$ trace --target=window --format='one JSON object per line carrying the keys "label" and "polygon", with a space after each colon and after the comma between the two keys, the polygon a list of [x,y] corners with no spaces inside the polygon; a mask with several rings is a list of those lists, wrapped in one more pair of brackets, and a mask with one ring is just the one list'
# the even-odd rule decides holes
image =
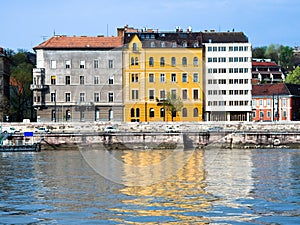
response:
{"label": "window", "polygon": [[270,118],[271,116],[271,112],[269,110],[267,113],[267,117]]}
{"label": "window", "polygon": [[149,81],[150,83],[154,82],[154,74],[149,74]]}
{"label": "window", "polygon": [[248,51],[248,46],[244,46],[244,51]]}
{"label": "window", "polygon": [[238,51],[238,46],[234,46],[234,51]]}
{"label": "window", "polygon": [[212,47],[208,47],[208,52],[211,52],[212,51]]}
{"label": "window", "polygon": [[184,108],[182,110],[182,117],[187,117],[187,110],[188,109]]}
{"label": "window", "polygon": [[130,113],[131,117],[135,117],[135,112],[134,108],[131,108]]}
{"label": "window", "polygon": [[155,96],[155,91],[151,89],[150,91],[149,89],[149,100],[154,100]]}
{"label": "window", "polygon": [[138,44],[137,43],[133,43],[133,51],[138,51]]}
{"label": "window", "polygon": [[199,77],[198,73],[194,73],[193,76],[193,82],[199,82]]}
{"label": "window", "polygon": [[161,90],[160,93],[160,100],[165,100],[166,96],[165,95],[165,90]]}
{"label": "window", "polygon": [[177,58],[173,57],[171,59],[171,64],[172,66],[176,66],[176,59]]}
{"label": "window", "polygon": [[233,46],[230,46],[229,49],[229,51],[233,51]]}
{"label": "window", "polygon": [[138,74],[131,74],[131,80],[133,83],[137,83],[138,81]]}
{"label": "window", "polygon": [[108,95],[108,100],[109,102],[113,102],[114,100],[114,96],[112,92],[109,92]]}
{"label": "window", "polygon": [[66,60],[65,63],[66,69],[72,68],[71,67],[71,61],[70,60]]}
{"label": "window", "polygon": [[213,62],[218,62],[218,58],[217,57],[213,57]]}
{"label": "window", "polygon": [[198,61],[198,57],[194,57],[193,61],[193,65],[196,67],[197,67],[199,62]]}
{"label": "window", "polygon": [[194,89],[193,92],[193,99],[195,100],[199,100],[199,90],[198,89]]}
{"label": "window", "polygon": [[165,74],[160,74],[160,82],[163,82],[161,83],[165,82]]}
{"label": "window", "polygon": [[164,118],[165,116],[165,110],[166,109],[162,108],[160,110],[160,117]]}
{"label": "window", "polygon": [[184,57],[182,59],[182,66],[187,66],[187,59],[188,58]]}
{"label": "window", "polygon": [[56,83],[56,76],[51,76],[51,85],[55,85]]}
{"label": "window", "polygon": [[114,76],[110,76],[108,82],[110,84],[114,84]]}
{"label": "window", "polygon": [[193,117],[198,117],[198,108],[194,108],[193,111]]}
{"label": "window", "polygon": [[65,93],[65,100],[66,102],[70,102],[71,100],[71,93]]}
{"label": "window", "polygon": [[212,58],[210,57],[208,57],[208,62],[212,62]]}
{"label": "window", "polygon": [[80,60],[80,64],[79,68],[82,69],[86,68],[85,67],[85,61],[84,60]]}
{"label": "window", "polygon": [[84,76],[80,76],[80,85],[83,85],[84,83]]}
{"label": "window", "polygon": [[217,52],[218,50],[218,48],[217,47],[213,47],[213,52]]}
{"label": "window", "polygon": [[233,57],[229,57],[229,62],[233,62]]}
{"label": "window", "polygon": [[171,82],[176,82],[176,75],[177,74],[173,73],[171,75]]}
{"label": "window", "polygon": [[153,57],[150,57],[149,60],[149,66],[153,67],[154,65],[154,61]]}
{"label": "window", "polygon": [[132,90],[132,100],[138,100],[138,90]]}
{"label": "window", "polygon": [[182,98],[183,100],[187,100],[187,89],[183,89],[182,92]]}
{"label": "window", "polygon": [[182,82],[187,82],[188,76],[187,78],[187,73],[183,73],[182,76]]}
{"label": "window", "polygon": [[52,69],[56,69],[56,60],[51,60],[50,63],[50,68]]}
{"label": "window", "polygon": [[186,48],[187,46],[187,42],[185,40],[182,45],[182,47]]}
{"label": "window", "polygon": [[171,91],[171,99],[176,99],[177,93],[178,92],[174,89],[172,90]]}
{"label": "window", "polygon": [[80,121],[84,121],[85,116],[84,111],[80,111]]}
{"label": "window", "polygon": [[150,44],[150,47],[153,48],[155,47],[155,42],[152,41]]}
{"label": "window", "polygon": [[110,69],[114,68],[113,60],[109,60],[108,62],[109,66]]}
{"label": "window", "polygon": [[85,102],[85,93],[80,93],[80,102]]}
{"label": "window", "polygon": [[165,59],[166,58],[162,57],[160,59],[160,66],[165,66]]}
{"label": "window", "polygon": [[56,93],[51,93],[51,102],[55,102],[56,100]]}
{"label": "window", "polygon": [[94,69],[100,68],[99,67],[99,61],[98,60],[94,60]]}
{"label": "window", "polygon": [[135,65],[138,65],[139,64],[139,60],[138,57],[135,57]]}
{"label": "window", "polygon": [[134,57],[131,57],[131,65],[134,65]]}
{"label": "window", "polygon": [[166,45],[165,44],[165,42],[161,42],[161,46],[163,49]]}
{"label": "window", "polygon": [[66,85],[70,85],[70,76],[66,76],[65,79],[65,83]]}
{"label": "window", "polygon": [[140,117],[140,109],[138,108],[136,108],[136,117]]}
{"label": "window", "polygon": [[100,94],[98,93],[94,93],[94,102],[99,102],[100,100]]}
{"label": "window", "polygon": [[99,78],[100,77],[96,76],[94,78],[94,84],[97,85],[99,84]]}
{"label": "window", "polygon": [[173,48],[177,47],[177,42],[175,41],[172,42],[172,46]]}
{"label": "window", "polygon": [[150,108],[149,113],[149,115],[152,119],[155,115],[155,112],[153,108]]}

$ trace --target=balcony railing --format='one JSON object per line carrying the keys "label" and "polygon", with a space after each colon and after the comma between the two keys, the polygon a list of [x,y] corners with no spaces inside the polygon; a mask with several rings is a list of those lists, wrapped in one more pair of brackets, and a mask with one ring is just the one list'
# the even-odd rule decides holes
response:
{"label": "balcony railing", "polygon": [[31,90],[45,90],[49,88],[49,85],[39,85],[31,84],[30,87]]}

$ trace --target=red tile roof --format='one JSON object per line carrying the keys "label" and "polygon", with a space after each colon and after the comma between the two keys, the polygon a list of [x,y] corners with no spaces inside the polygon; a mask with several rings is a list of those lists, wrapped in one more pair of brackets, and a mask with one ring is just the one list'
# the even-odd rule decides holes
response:
{"label": "red tile roof", "polygon": [[287,95],[300,96],[300,85],[292,84],[278,83],[274,83],[276,84],[264,84],[252,85],[252,95],[253,97],[258,96],[272,96],[273,94],[276,95]]}
{"label": "red tile roof", "polygon": [[278,67],[278,65],[274,62],[252,62],[252,67]]}
{"label": "red tile roof", "polygon": [[34,48],[35,49],[72,49],[93,48],[113,48],[122,47],[122,41],[123,43],[122,37],[107,37],[99,36],[95,37],[81,36],[75,36],[71,37],[67,36],[54,36]]}

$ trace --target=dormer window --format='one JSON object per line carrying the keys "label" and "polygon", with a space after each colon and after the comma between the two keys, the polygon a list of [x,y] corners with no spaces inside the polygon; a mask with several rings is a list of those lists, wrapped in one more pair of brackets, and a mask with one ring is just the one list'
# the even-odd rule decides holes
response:
{"label": "dormer window", "polygon": [[187,42],[185,40],[182,45],[182,47],[186,48],[187,46]]}
{"label": "dormer window", "polygon": [[164,48],[165,46],[165,42],[161,42],[161,47]]}
{"label": "dormer window", "polygon": [[133,51],[138,51],[138,47],[137,43],[133,43]]}
{"label": "dormer window", "polygon": [[177,45],[176,41],[173,41],[172,43],[172,47],[177,47]]}
{"label": "dormer window", "polygon": [[194,48],[198,47],[198,45],[199,47],[198,42],[194,42]]}
{"label": "dormer window", "polygon": [[153,48],[155,47],[155,42],[151,42],[150,47]]}

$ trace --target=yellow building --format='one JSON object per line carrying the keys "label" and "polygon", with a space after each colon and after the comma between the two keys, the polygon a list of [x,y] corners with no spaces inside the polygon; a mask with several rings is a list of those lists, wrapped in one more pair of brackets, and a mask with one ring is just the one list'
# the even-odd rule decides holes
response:
{"label": "yellow building", "polygon": [[142,30],[128,29],[124,28],[123,75],[124,117],[124,122],[132,122],[136,121],[140,122],[179,121],[185,122],[202,121],[203,101],[202,74],[202,56],[201,33],[188,31],[184,32],[178,29],[176,32],[161,32],[150,30]]}

